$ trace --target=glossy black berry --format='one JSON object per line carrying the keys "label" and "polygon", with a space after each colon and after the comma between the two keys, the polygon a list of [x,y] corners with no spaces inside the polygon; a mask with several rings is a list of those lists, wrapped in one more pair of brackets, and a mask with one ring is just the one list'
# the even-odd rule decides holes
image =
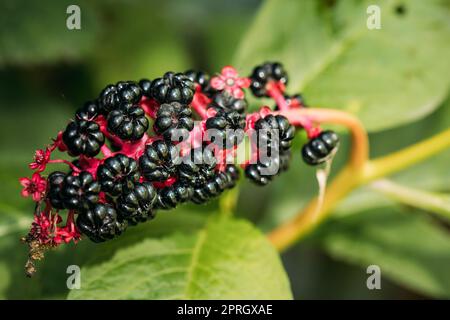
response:
{"label": "glossy black berry", "polygon": [[174,208],[179,204],[183,203],[191,199],[194,191],[192,187],[184,183],[180,182],[175,182],[173,185],[165,187],[159,190],[156,204],[155,204],[157,208],[162,209],[170,209]]}
{"label": "glossy black berry", "polygon": [[158,78],[153,80],[151,84],[151,93],[153,98],[160,103],[181,102],[179,103],[188,104],[192,101],[195,90],[195,86],[194,82],[189,79],[186,75],[180,73],[166,72],[162,78]]}
{"label": "glossy black berry", "polygon": [[58,171],[55,171],[50,174],[47,179],[48,183],[47,185],[48,189],[47,193],[47,197],[50,201],[51,204],[53,208],[58,209],[64,209],[64,206],[62,197],[61,193],[63,185],[64,179],[66,177],[66,173]]}
{"label": "glossy black berry", "polygon": [[122,139],[125,140],[135,141],[140,139],[145,133],[149,127],[149,123],[144,111],[139,105],[126,104],[121,106],[121,107],[110,112],[107,119],[107,130]]}
{"label": "glossy black berry", "polygon": [[271,81],[279,82],[283,84],[287,84],[288,80],[287,74],[282,64],[277,62],[267,62],[263,64],[255,67],[250,77],[251,81],[252,81],[250,87],[254,95],[258,97],[268,96],[266,88],[266,84]]}
{"label": "glossy black berry", "polygon": [[103,164],[98,167],[97,172],[97,178],[100,183],[102,191],[114,197],[131,190],[134,188],[134,184],[138,182],[140,177],[137,162],[133,159],[122,154],[118,154],[105,160]]}
{"label": "glossy black berry", "polygon": [[239,99],[235,98],[227,92],[225,91],[216,94],[213,96],[212,101],[208,107],[218,110],[222,109],[226,111],[235,111],[241,114],[243,114],[247,108],[248,104],[246,99]]}
{"label": "glossy black berry", "polygon": [[106,115],[110,112],[118,107],[123,104],[135,104],[139,102],[142,96],[142,91],[139,85],[132,81],[123,81],[113,85],[109,85],[104,89],[102,91],[99,97],[98,102],[101,112]]}
{"label": "glossy black berry", "polygon": [[304,145],[302,149],[302,155],[303,159],[307,164],[312,165],[317,165],[322,163],[328,160],[335,151],[338,146],[339,142],[339,136],[335,132],[328,130],[329,131],[324,131]]}
{"label": "glossy black berry", "polygon": [[201,91],[205,94],[210,95],[216,92],[210,85],[210,75],[205,72],[201,71],[189,70],[184,73],[192,82],[193,82],[197,84],[201,87]]}
{"label": "glossy black berry", "polygon": [[[270,114],[265,117],[258,120],[255,124],[255,128],[258,138],[258,146],[263,146],[269,149],[274,150],[286,150],[290,148],[292,141],[295,136],[295,127],[290,124],[289,120],[285,117],[281,115],[272,115]],[[278,144],[275,138],[276,136],[278,139]]]}
{"label": "glossy black berry", "polygon": [[76,222],[77,226],[81,233],[82,233],[89,237],[91,241],[98,243],[110,240],[122,234],[125,230],[127,226],[127,221],[119,221],[116,211],[112,205],[99,203],[91,208],[81,211],[78,215]]}
{"label": "glossy black berry", "polygon": [[254,183],[261,186],[267,185],[273,178],[275,174],[268,174],[263,172],[263,170],[267,169],[267,165],[257,162],[259,163],[254,164],[250,164],[246,166],[245,170],[245,174],[248,179]]}
{"label": "glossy black berry", "polygon": [[217,171],[213,177],[204,185],[196,188],[192,197],[192,202],[199,204],[204,203],[213,198],[219,196],[222,192],[226,190],[234,187],[239,177],[239,172],[237,168],[233,165],[228,165],[224,171]]}
{"label": "glossy black berry", "polygon": [[90,121],[95,119],[100,113],[100,109],[98,105],[95,101],[88,101],[82,106],[84,107],[79,108],[76,113],[75,118],[79,120],[83,120]]}
{"label": "glossy black berry", "polygon": [[149,220],[154,218],[155,215],[153,209],[157,196],[156,190],[150,182],[136,183],[134,189],[121,195],[117,201],[117,209],[121,218],[125,219],[132,225]]}
{"label": "glossy black berry", "polygon": [[191,149],[190,153],[184,157],[183,156],[182,162],[178,167],[178,176],[181,181],[195,188],[200,187],[204,185],[214,176],[214,172],[217,162],[216,158],[214,156],[213,152],[209,149],[199,147],[195,149]]}
{"label": "glossy black berry", "polygon": [[280,161],[279,159],[280,168],[279,171],[280,173],[288,170],[290,166],[291,159],[292,157],[291,150],[286,150],[281,152],[280,151],[279,157]]}
{"label": "glossy black berry", "polygon": [[176,171],[176,165],[179,164],[180,157],[179,156],[179,151],[177,147],[163,140],[158,140],[146,146],[144,153],[139,159],[139,167],[142,174],[148,181],[157,181],[162,182],[175,175]]}
{"label": "glossy black berry", "polygon": [[240,172],[238,168],[234,165],[227,165],[225,169],[225,172],[228,177],[228,184],[227,188],[233,188],[236,184],[240,177]]}
{"label": "glossy black berry", "polygon": [[204,203],[211,199],[220,195],[227,187],[229,182],[228,177],[224,172],[219,171],[215,173],[215,175],[206,182],[205,185],[195,188],[194,193],[192,198],[192,202],[199,204]]}
{"label": "glossy black berry", "polygon": [[151,98],[151,84],[152,84],[151,80],[146,79],[142,79],[139,81],[139,85],[142,91],[142,94],[147,97],[150,98]]}
{"label": "glossy black berry", "polygon": [[70,155],[73,156],[85,155],[91,157],[95,156],[99,153],[101,148],[105,141],[105,138],[103,134],[100,130],[100,126],[96,122],[92,121],[88,121],[80,119],[77,119],[70,122],[67,126],[64,132],[62,137],[63,141],[67,147]]}
{"label": "glossy black berry", "polygon": [[238,144],[243,140],[244,136],[244,131],[246,123],[245,116],[235,111],[226,111],[222,109],[217,112],[214,116],[207,119],[206,122],[206,127],[209,131],[207,133],[210,140],[215,144],[222,148],[230,148]]}
{"label": "glossy black berry", "polygon": [[183,136],[187,136],[194,126],[194,122],[192,118],[192,112],[189,106],[187,105],[176,102],[170,103],[165,103],[160,106],[157,112],[156,117],[153,128],[156,133],[164,136],[165,139],[169,141],[181,139]]}
{"label": "glossy black berry", "polygon": [[91,206],[97,203],[99,199],[100,185],[93,177],[90,173],[86,172],[82,172],[78,175],[71,174],[65,177],[61,194],[63,203],[65,208],[69,209],[78,210],[87,209]]}
{"label": "glossy black berry", "polygon": [[288,169],[290,162],[291,155],[289,150],[285,150],[280,152],[281,153],[274,154],[269,157],[265,157],[261,159],[256,163],[247,165],[245,169],[245,174],[248,179],[254,183],[262,186],[266,185],[271,181],[278,175],[284,171]]}

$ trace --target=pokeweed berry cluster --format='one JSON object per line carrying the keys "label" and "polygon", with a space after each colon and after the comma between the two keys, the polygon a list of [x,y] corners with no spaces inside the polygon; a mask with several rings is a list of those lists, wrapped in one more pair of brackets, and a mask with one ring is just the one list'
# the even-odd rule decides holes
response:
{"label": "pokeweed berry cluster", "polygon": [[[161,78],[119,82],[105,87],[97,98],[88,102],[77,111],[74,117],[47,147],[36,151],[34,160],[29,166],[34,172],[31,178],[21,178],[22,196],[31,196],[36,203],[33,222],[29,234],[22,239],[29,245],[29,257],[26,267],[27,274],[31,275],[35,270],[34,261],[42,258],[44,250],[64,243],[77,242],[83,234],[95,243],[112,239],[123,233],[127,227],[153,219],[158,210],[167,210],[189,201],[198,204],[204,203],[236,185],[242,168],[249,180],[258,185],[266,185],[278,174],[288,169],[291,157],[291,144],[297,129],[305,129],[309,140],[302,148],[303,159],[307,164],[316,165],[330,159],[340,141],[334,132],[321,130],[318,124],[305,117],[295,122],[291,111],[307,107],[300,94],[288,95],[285,91],[289,76],[281,63],[267,62],[256,67],[249,77],[240,77],[233,67],[225,66],[220,74],[210,77],[206,72],[192,70],[181,73],[167,72]],[[248,87],[256,98],[272,98],[275,102],[274,108],[264,107],[249,113],[245,92]],[[236,160],[239,148],[246,136],[250,142],[250,156],[239,164]],[[65,164],[69,170],[54,171],[44,176],[48,164]],[[52,158],[56,151],[67,153],[74,161]],[[63,210],[67,210],[66,219],[62,214]]]}

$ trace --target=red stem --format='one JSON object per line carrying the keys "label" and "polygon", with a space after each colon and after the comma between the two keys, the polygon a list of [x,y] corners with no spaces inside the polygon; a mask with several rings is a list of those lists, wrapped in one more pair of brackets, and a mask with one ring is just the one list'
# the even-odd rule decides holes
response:
{"label": "red stem", "polygon": [[62,159],[55,159],[53,160],[49,160],[48,163],[62,163],[66,164],[75,172],[79,173],[81,170],[72,163],[69,161]]}
{"label": "red stem", "polygon": [[270,97],[275,100],[276,103],[280,111],[281,110],[282,111],[290,109],[290,107],[284,97],[283,92],[280,87],[282,85],[276,82],[269,82],[266,87],[267,92]]}
{"label": "red stem", "polygon": [[108,157],[112,156],[113,154],[114,153],[110,150],[106,144],[103,144],[101,148],[101,152],[102,152],[105,158]]}
{"label": "red stem", "polygon": [[157,102],[155,100],[146,98],[147,97],[143,97],[141,101],[140,100],[140,105],[146,114],[148,116],[153,119],[157,118],[156,117],[157,110],[159,106]]}
{"label": "red stem", "polygon": [[119,147],[123,147],[124,143],[125,144],[123,140],[122,140],[116,136],[111,134],[107,129],[107,123],[106,119],[102,116],[99,116],[97,120],[96,121],[100,127],[100,131],[104,134],[104,136],[108,139],[113,143]]}
{"label": "red stem", "polygon": [[319,125],[321,121],[313,116],[313,113],[306,111],[302,111],[306,109],[294,108],[290,108],[292,109],[286,110],[274,111],[274,114],[279,114],[285,116],[289,121],[294,126],[303,128],[306,132],[309,139],[314,138],[320,134],[321,130],[320,125]]}
{"label": "red stem", "polygon": [[210,100],[207,96],[203,94],[198,90],[197,90],[194,95],[191,105],[194,110],[202,119],[206,119],[208,118],[207,113],[207,107],[210,102]]}

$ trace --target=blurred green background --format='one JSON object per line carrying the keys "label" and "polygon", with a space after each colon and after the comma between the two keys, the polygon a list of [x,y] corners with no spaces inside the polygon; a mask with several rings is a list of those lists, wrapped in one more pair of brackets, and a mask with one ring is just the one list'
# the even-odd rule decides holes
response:
{"label": "blurred green background", "polygon": [[[368,2],[360,0],[274,1],[241,0],[147,1],[132,0],[70,1],[62,0],[48,1],[3,0],[0,7],[0,299],[66,298],[66,266],[70,264],[88,264],[94,251],[107,256],[108,252],[86,241],[50,253],[34,278],[28,279],[22,274],[27,248],[19,243],[20,236],[25,234],[32,217],[32,201],[20,197],[19,177],[30,175],[27,165],[31,160],[35,149],[45,146],[84,101],[95,98],[105,85],[116,81],[158,77],[167,70],[182,71],[193,68],[217,73],[223,65],[234,63],[242,74],[248,73],[254,65],[269,59],[281,60],[292,77],[288,89],[292,94],[301,90],[310,104],[343,109],[354,113],[361,118],[370,132],[371,155],[376,156],[397,150],[449,127],[450,121],[449,82],[450,2],[445,0],[424,1],[379,1],[382,11],[382,30],[368,31],[366,25]],[[438,192],[445,200],[440,213],[431,212],[407,203],[398,203],[366,186],[355,192],[336,209],[335,215],[312,235],[281,256],[296,299],[321,298],[405,299],[450,297],[450,241],[448,216],[450,184],[450,152],[446,152],[392,177],[397,183],[428,192]],[[257,188],[244,181],[240,185],[240,193],[236,214],[252,221],[265,232],[290,217],[317,192],[316,173],[301,162],[299,150],[306,137],[299,133],[295,143],[291,173],[280,176],[268,188]],[[184,206],[150,225],[129,229],[126,236],[133,242],[178,228],[189,231],[218,206],[217,201],[205,206]],[[383,290],[368,290],[366,268],[371,264],[381,265]],[[81,9],[81,30],[67,30],[66,25],[66,7],[77,3]],[[343,131],[343,145],[333,166],[333,173],[345,163],[348,138]]]}

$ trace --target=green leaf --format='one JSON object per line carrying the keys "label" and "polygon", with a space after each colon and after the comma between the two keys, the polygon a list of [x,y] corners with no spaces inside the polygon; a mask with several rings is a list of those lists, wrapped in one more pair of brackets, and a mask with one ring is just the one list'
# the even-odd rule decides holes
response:
{"label": "green leaf", "polygon": [[20,211],[13,207],[0,203],[0,238],[13,234],[19,231],[23,231],[30,227],[32,220],[32,211],[29,212],[27,218],[27,213]]}
{"label": "green leaf", "polygon": [[445,298],[450,297],[450,273],[448,269],[450,262],[450,236],[446,230],[438,225],[427,216],[411,210],[401,210],[395,207],[380,207],[343,218],[333,218],[324,225],[314,236],[314,240],[320,243],[333,256],[361,266],[365,268],[372,264],[380,266],[382,275],[387,276],[396,282],[409,288],[430,296]]}
{"label": "green leaf", "polygon": [[[445,130],[450,127],[450,95],[441,106],[432,114],[421,121],[398,128],[377,133],[370,136],[371,150],[372,157],[382,156],[399,150],[413,144],[421,141]],[[449,191],[448,182],[450,178],[450,172],[447,168],[450,161],[450,147],[448,149],[416,165],[398,173],[392,176],[395,181],[409,186],[432,191]]]}
{"label": "green leaf", "polygon": [[26,234],[30,226],[32,215],[32,208],[27,212],[10,212],[8,207],[0,206],[0,280],[6,283],[0,285],[0,296],[10,299],[63,298],[67,296],[68,292],[66,282],[68,275],[65,271],[69,265],[90,266],[109,260],[117,250],[143,241],[150,238],[155,239],[166,236],[176,230],[185,233],[192,233],[204,226],[207,215],[195,212],[186,206],[182,206],[167,214],[159,214],[155,220],[129,229],[119,238],[105,243],[97,244],[85,239],[75,245],[65,245],[46,253],[45,259],[37,265],[38,272],[30,279],[24,275],[24,267],[27,257],[27,247],[18,240]]}
{"label": "green leaf", "polygon": [[[377,131],[417,120],[432,112],[446,97],[449,89],[450,49],[448,42],[450,35],[449,4],[439,0],[425,1],[420,0],[402,1],[320,1],[268,0],[264,4],[251,27],[243,39],[235,57],[236,64],[242,70],[248,71],[256,63],[268,60],[277,60],[283,62],[290,75],[289,92],[302,91],[310,105],[342,109],[353,113],[359,117],[369,131]],[[368,30],[366,23],[368,16],[366,8],[375,4],[381,7],[381,30]],[[405,13],[401,15],[395,12],[399,4],[403,5]]]}
{"label": "green leaf", "polygon": [[381,193],[392,199],[404,204],[439,214],[445,218],[450,219],[450,195],[434,193],[416,189],[401,185],[386,179],[376,181],[369,186],[376,191]]}
{"label": "green leaf", "polygon": [[211,220],[203,229],[192,235],[178,233],[158,240],[147,240],[132,246],[118,250],[112,259],[102,264],[81,269],[81,289],[70,291],[69,299],[269,299],[288,299],[292,298],[287,277],[275,250],[264,236],[247,222],[216,218]]}
{"label": "green leaf", "polygon": [[[0,21],[0,65],[9,64],[24,64],[47,63],[56,60],[72,60],[77,59],[89,52],[95,43],[99,32],[98,17],[94,7],[87,1],[80,1],[75,2],[66,0],[55,1],[47,0],[39,1],[7,0],[1,2],[0,7],[2,14]],[[70,16],[66,12],[67,7],[72,4],[78,4],[81,10],[81,30],[69,30],[66,25],[66,19]]]}

